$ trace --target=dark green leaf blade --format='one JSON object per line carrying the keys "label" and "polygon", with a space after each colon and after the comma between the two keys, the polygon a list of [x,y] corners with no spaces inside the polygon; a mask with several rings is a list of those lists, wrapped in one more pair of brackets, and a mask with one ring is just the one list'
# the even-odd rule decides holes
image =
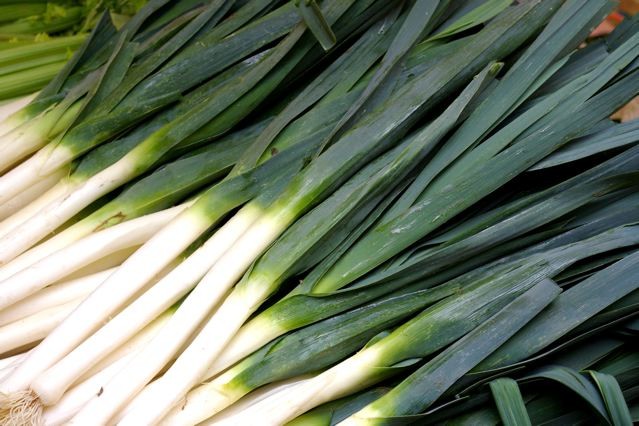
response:
{"label": "dark green leaf blade", "polygon": [[498,409],[501,420],[504,426],[530,426],[531,422],[527,412],[525,404],[518,385],[515,380],[508,378],[500,378],[489,382],[490,389]]}
{"label": "dark green leaf blade", "polygon": [[589,371],[589,373],[597,385],[605,403],[611,421],[614,426],[632,426],[632,421],[629,410],[618,382],[617,381],[614,376],[596,371]]}

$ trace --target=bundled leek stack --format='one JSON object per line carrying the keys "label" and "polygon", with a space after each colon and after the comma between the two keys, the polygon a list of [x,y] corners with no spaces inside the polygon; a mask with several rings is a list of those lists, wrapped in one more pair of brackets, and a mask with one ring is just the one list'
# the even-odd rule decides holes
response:
{"label": "bundled leek stack", "polygon": [[[3,121],[0,131],[0,350],[3,354],[0,407],[3,422],[18,424],[223,424],[370,424],[471,422],[480,417],[511,424],[529,421],[526,403],[541,411],[547,402],[525,383],[546,377],[582,392],[604,422],[629,423],[636,400],[636,355],[626,342],[636,329],[639,276],[639,122],[615,123],[607,118],[639,92],[639,21],[627,20],[611,36],[582,45],[589,32],[615,6],[608,0],[538,0],[516,4],[503,0],[418,0],[228,1],[152,0],[119,30],[105,14],[70,62],[34,100]],[[615,342],[586,359],[579,358],[580,344],[613,337]],[[532,419],[562,416],[556,407]],[[499,409],[477,407],[490,400],[491,391]],[[577,371],[594,367],[590,380]]]}
{"label": "bundled leek stack", "polygon": [[62,68],[86,37],[91,28],[95,25],[96,19],[100,12],[106,8],[111,11],[113,17],[118,20],[118,25],[122,24],[141,7],[142,2],[114,1],[84,1],[62,0],[58,1],[36,0],[20,1],[4,0],[0,4],[0,100],[5,100],[32,93],[44,87]]}

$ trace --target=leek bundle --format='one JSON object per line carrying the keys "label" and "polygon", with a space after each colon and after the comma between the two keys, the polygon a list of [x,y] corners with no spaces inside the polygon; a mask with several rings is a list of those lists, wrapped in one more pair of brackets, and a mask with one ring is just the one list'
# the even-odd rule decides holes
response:
{"label": "leek bundle", "polygon": [[[324,425],[473,422],[520,424],[561,417],[561,410],[535,388],[535,381],[553,380],[577,392],[605,423],[624,424],[633,419],[634,383],[624,381],[634,354],[625,341],[636,329],[639,228],[639,120],[618,123],[608,118],[639,93],[639,20],[630,17],[610,35],[590,41],[587,34],[614,8],[610,0],[470,0],[402,1],[151,0],[123,23],[113,14],[91,14],[90,34],[72,39],[77,50],[40,94],[8,106],[0,131],[0,419],[8,424]],[[23,70],[19,51],[1,64],[0,74]],[[565,407],[575,419],[583,415],[577,407]],[[35,52],[45,45],[24,45]]]}

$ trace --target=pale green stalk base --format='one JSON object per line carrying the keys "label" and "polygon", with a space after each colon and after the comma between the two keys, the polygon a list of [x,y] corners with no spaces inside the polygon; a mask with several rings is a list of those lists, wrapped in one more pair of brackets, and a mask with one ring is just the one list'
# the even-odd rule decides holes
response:
{"label": "pale green stalk base", "polygon": [[30,248],[66,222],[88,205],[130,180],[135,174],[135,165],[128,161],[120,161],[115,164],[96,174],[84,182],[70,183],[67,193],[48,204],[35,215],[15,228],[12,232],[0,238],[0,264],[6,264]]}
{"label": "pale green stalk base", "polygon": [[371,426],[379,424],[377,418],[380,417],[385,417],[381,413],[377,413],[365,407],[364,409],[354,415],[347,418],[338,424],[338,426]]}
{"label": "pale green stalk base", "polygon": [[[0,138],[0,172],[7,170],[10,166],[16,166],[0,178],[0,201],[4,201],[24,189],[32,185],[39,177],[46,176],[70,161],[68,157],[69,153],[63,148],[58,152],[54,149],[57,145],[55,142],[45,146],[50,141],[66,126],[79,110],[79,105],[75,105],[68,109],[68,114],[55,108],[15,128]],[[18,165],[20,161],[41,148],[43,148],[28,159]],[[23,179],[22,183],[19,179]]]}
{"label": "pale green stalk base", "polygon": [[221,411],[225,408],[230,406],[241,398],[245,393],[241,392],[230,394],[224,389],[220,389],[213,383],[209,383],[198,387],[187,394],[185,401],[172,409],[162,420],[160,424],[175,426],[198,424]]}
{"label": "pale green stalk base", "polygon": [[51,308],[77,299],[85,297],[91,292],[111,274],[116,268],[107,269],[107,270],[76,279],[53,285],[42,290],[27,298],[0,311],[0,326],[2,326],[21,319],[45,309]]}
{"label": "pale green stalk base", "polygon": [[186,207],[179,206],[173,208],[131,220],[88,236],[58,251],[5,280],[0,283],[0,309],[4,309],[41,289],[98,260],[124,249],[140,245],[146,242]]}
{"label": "pale green stalk base", "polygon": [[4,220],[21,210],[40,197],[56,185],[68,173],[62,169],[41,180],[31,187],[22,192],[0,206],[0,221]]}
{"label": "pale green stalk base", "polygon": [[210,378],[223,371],[279,336],[289,331],[277,326],[277,325],[258,316],[241,327],[222,352],[209,367],[206,377]]}
{"label": "pale green stalk base", "polygon": [[[0,137],[0,173],[4,173],[0,178],[0,200],[4,201],[17,194],[34,183],[36,179],[32,176],[38,177],[37,162],[43,160],[43,153],[40,157],[37,153],[25,160],[24,159],[47,143],[46,135],[52,124],[43,117],[39,117],[23,124]],[[25,179],[25,184],[20,184],[20,179]],[[48,152],[51,146],[42,148]]]}
{"label": "pale green stalk base", "polygon": [[[62,149],[54,155],[50,154],[55,151],[58,146],[56,138],[71,125],[81,110],[83,100],[79,100],[63,111],[55,106],[39,115],[25,122],[21,122],[18,111],[14,116],[15,118],[10,117],[6,120],[7,126],[15,126],[0,137],[0,172],[4,172],[11,167],[24,169],[17,177],[33,176],[25,173],[29,170],[37,172],[35,177],[44,176],[70,162],[67,150]],[[13,187],[4,182],[9,171],[0,180],[0,200],[7,199],[6,189]],[[21,188],[28,188],[34,181],[30,180],[23,183]],[[32,157],[24,160],[27,156],[36,152]],[[13,190],[15,195],[20,191]]]}
{"label": "pale green stalk base", "polygon": [[65,179],[59,182],[54,186],[32,202],[1,222],[0,223],[0,237],[7,235],[16,228],[34,216],[45,207],[59,197],[67,193],[72,185],[72,183]]}
{"label": "pale green stalk base", "polygon": [[12,99],[3,103],[0,106],[0,136],[3,136],[23,123],[24,123],[24,119],[21,118],[19,112],[33,100],[37,96],[38,92],[32,94]]}
{"label": "pale green stalk base", "polygon": [[67,108],[62,114],[60,118],[55,122],[48,134],[48,138],[51,139],[58,137],[63,131],[67,130],[69,126],[73,123],[77,116],[80,112],[83,105],[83,98],[74,103],[71,107]]}
{"label": "pale green stalk base", "polygon": [[64,304],[43,310],[37,313],[0,327],[0,353],[4,353],[37,342],[45,337],[74,309],[81,303],[81,298]]}
{"label": "pale green stalk base", "polygon": [[381,365],[379,351],[373,346],[364,350],[299,386],[284,391],[263,400],[235,415],[213,423],[221,426],[258,424],[268,426],[282,425],[307,411],[332,400],[348,395],[366,385],[375,373],[375,366]]}

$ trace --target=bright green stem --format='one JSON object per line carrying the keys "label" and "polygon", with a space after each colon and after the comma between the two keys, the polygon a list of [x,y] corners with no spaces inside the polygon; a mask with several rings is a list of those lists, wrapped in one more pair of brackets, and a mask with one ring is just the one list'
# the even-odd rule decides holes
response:
{"label": "bright green stem", "polygon": [[0,6],[0,23],[8,22],[27,17],[44,13],[46,10],[46,4],[44,3],[23,4],[14,4],[4,5]]}
{"label": "bright green stem", "polygon": [[16,34],[26,34],[53,33],[65,30],[80,22],[83,16],[83,7],[72,7],[51,16],[44,15],[37,17],[25,19],[0,26],[0,34],[10,36]]}
{"label": "bright green stem", "polygon": [[20,47],[28,46],[33,44],[37,42],[34,40],[19,40],[13,39],[15,40],[5,41],[0,41],[0,51],[4,51],[15,48]]}
{"label": "bright green stem", "polygon": [[[17,43],[14,47],[9,47],[1,53],[0,60],[0,66],[4,66],[8,64],[21,63],[29,59],[39,59],[44,55],[49,56],[62,53],[68,53],[80,46],[87,36],[83,34],[64,37],[57,37],[50,40],[37,42]],[[8,43],[11,46],[13,43]]]}
{"label": "bright green stem", "polygon": [[68,53],[64,52],[38,57],[37,58],[29,59],[16,63],[6,65],[0,67],[0,76],[8,75],[15,73],[36,69],[50,64],[62,62],[68,60]]}
{"label": "bright green stem", "polygon": [[67,61],[65,60],[38,67],[23,71],[17,72],[0,77],[0,99],[8,99],[37,91],[46,85],[62,68]]}

